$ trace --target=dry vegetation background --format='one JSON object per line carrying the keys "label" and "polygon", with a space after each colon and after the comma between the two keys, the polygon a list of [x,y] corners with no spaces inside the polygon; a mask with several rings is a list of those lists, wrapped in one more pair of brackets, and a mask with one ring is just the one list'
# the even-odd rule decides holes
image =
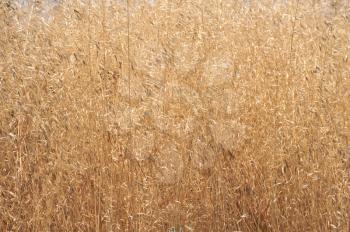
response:
{"label": "dry vegetation background", "polygon": [[350,231],[350,108],[350,16],[347,3],[339,4],[334,0],[326,13],[320,1],[290,1],[286,4],[275,4],[271,1],[258,1],[200,0],[155,1],[151,4],[141,1],[62,1],[54,7],[47,8],[42,0],[21,8],[12,1],[1,0],[0,8],[0,231],[279,231]]}

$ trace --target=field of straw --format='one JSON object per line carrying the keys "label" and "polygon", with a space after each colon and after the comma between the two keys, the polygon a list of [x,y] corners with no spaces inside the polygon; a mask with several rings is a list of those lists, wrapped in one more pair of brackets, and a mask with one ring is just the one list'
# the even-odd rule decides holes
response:
{"label": "field of straw", "polygon": [[324,1],[173,0],[144,1],[140,0],[61,0],[48,7],[47,1],[31,1],[21,5],[12,0],[0,0],[0,231],[243,231],[350,231],[350,19],[349,2],[332,1],[327,7]]}

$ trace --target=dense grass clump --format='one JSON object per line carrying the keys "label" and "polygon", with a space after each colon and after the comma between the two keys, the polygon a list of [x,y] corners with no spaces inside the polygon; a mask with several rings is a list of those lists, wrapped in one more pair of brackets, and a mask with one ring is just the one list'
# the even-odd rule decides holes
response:
{"label": "dense grass clump", "polygon": [[350,21],[349,4],[334,1],[326,10],[323,1],[250,1],[208,0],[144,2],[140,0],[112,1],[105,0],[63,1],[51,7],[43,1],[34,1],[23,8],[8,0],[0,3],[0,231],[282,231],[350,231],[350,47]]}

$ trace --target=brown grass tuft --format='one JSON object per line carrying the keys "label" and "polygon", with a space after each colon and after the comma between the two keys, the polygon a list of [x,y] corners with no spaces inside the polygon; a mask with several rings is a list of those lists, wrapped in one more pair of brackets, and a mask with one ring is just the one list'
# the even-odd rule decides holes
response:
{"label": "brown grass tuft", "polygon": [[26,8],[7,0],[0,3],[0,231],[346,231],[350,231],[350,144],[350,49],[349,5],[344,1],[287,1],[248,1],[210,0],[176,1],[111,1],[107,0],[63,1],[52,7],[45,1],[30,1]]}

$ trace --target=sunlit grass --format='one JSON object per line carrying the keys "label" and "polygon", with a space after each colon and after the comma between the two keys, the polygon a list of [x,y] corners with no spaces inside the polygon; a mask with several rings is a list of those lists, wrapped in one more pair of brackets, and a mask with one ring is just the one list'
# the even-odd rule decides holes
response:
{"label": "sunlit grass", "polygon": [[331,12],[324,13],[324,7],[319,1],[291,1],[287,4],[272,5],[272,1],[261,1],[248,5],[242,1],[211,0],[177,1],[159,1],[152,4],[131,0],[112,5],[109,1],[65,1],[51,9],[49,19],[42,14],[44,3],[39,1],[25,9],[3,1],[0,5],[0,160],[0,231],[277,231],[349,231],[350,112],[349,13],[345,6],[334,5]]}

